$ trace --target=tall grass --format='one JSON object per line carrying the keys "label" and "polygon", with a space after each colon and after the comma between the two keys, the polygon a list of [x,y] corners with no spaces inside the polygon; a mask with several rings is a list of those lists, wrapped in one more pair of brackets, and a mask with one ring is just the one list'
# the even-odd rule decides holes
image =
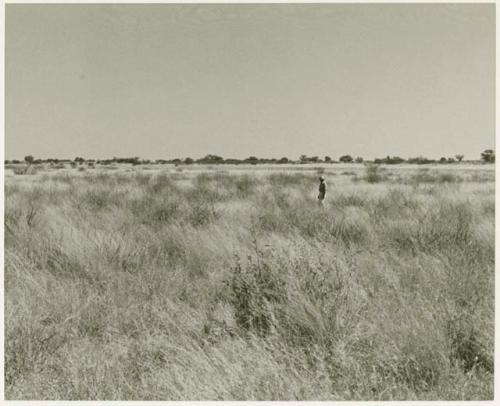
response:
{"label": "tall grass", "polygon": [[493,182],[485,182],[433,181],[412,172],[398,174],[404,181],[397,185],[384,178],[355,183],[345,176],[330,182],[324,207],[316,203],[317,175],[305,173],[192,173],[96,171],[7,177],[5,195],[5,390],[7,399],[222,400],[372,400],[493,399],[494,292],[494,217]]}

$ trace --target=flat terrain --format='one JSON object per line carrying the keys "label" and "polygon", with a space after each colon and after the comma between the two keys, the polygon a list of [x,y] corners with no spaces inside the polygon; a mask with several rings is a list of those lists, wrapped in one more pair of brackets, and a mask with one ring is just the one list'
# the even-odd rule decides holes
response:
{"label": "flat terrain", "polygon": [[[20,175],[7,168],[5,180],[5,389],[6,399],[235,400],[454,400],[493,399],[494,297],[494,171],[491,165],[456,165],[424,166],[400,165],[371,169],[361,165],[217,166],[114,166],[66,169],[39,168]],[[324,208],[317,205],[318,174],[322,173],[329,185]]]}

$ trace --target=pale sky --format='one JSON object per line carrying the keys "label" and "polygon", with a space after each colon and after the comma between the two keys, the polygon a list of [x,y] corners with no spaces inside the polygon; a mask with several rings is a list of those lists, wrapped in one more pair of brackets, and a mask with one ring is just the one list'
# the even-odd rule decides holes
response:
{"label": "pale sky", "polygon": [[97,158],[138,156],[144,158],[201,157],[210,153],[228,158],[267,157],[331,156],[335,159],[346,153],[368,159],[396,154],[405,158],[421,155],[433,158],[464,153],[467,159],[478,159],[481,151],[495,146],[495,4],[440,4],[206,5],[49,5],[10,5],[6,5],[6,30],[5,159],[20,159],[29,154],[42,158]]}

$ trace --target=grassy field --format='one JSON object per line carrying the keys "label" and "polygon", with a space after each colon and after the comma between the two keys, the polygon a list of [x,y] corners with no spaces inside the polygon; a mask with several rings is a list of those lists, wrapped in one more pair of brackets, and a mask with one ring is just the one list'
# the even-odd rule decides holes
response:
{"label": "grassy field", "polygon": [[[32,171],[20,176],[6,169],[5,186],[5,393],[7,399],[233,400],[374,400],[493,399],[494,307],[494,167],[447,165],[424,168],[407,165],[373,169],[358,165],[302,166],[284,167],[118,167]],[[316,204],[318,173],[324,174],[329,187],[324,208]]]}

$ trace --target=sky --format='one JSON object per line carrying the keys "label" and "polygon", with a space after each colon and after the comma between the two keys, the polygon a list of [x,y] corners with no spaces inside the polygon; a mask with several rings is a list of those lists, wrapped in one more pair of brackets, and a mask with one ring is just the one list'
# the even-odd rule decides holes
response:
{"label": "sky", "polygon": [[5,159],[20,159],[29,154],[42,158],[103,158],[136,156],[147,159],[195,157],[216,154],[227,158],[268,157],[297,159],[301,155],[337,158],[345,153],[369,159],[396,155],[405,158],[420,156],[435,158],[464,154],[466,159],[479,159],[480,152],[495,146],[495,4],[283,4],[279,5],[121,4],[7,4],[6,8],[5,73]]}

